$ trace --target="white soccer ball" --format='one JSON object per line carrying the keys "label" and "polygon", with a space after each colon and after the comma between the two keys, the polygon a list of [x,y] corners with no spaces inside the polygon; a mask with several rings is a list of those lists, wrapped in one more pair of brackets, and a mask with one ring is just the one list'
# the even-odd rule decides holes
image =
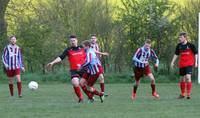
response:
{"label": "white soccer ball", "polygon": [[28,87],[30,90],[34,90],[38,89],[38,83],[34,81],[30,81],[32,82],[29,82]]}

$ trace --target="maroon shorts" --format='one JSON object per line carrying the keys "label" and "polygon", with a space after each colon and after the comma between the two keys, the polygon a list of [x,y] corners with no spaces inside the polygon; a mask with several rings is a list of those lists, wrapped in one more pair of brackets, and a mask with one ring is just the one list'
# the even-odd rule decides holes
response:
{"label": "maroon shorts", "polygon": [[141,79],[140,78],[144,76],[144,75],[148,75],[148,74],[152,73],[150,68],[149,65],[144,68],[135,67],[134,70],[135,78],[137,81]]}
{"label": "maroon shorts", "polygon": [[8,77],[14,77],[16,75],[20,75],[20,68],[13,70],[6,70],[6,73]]}

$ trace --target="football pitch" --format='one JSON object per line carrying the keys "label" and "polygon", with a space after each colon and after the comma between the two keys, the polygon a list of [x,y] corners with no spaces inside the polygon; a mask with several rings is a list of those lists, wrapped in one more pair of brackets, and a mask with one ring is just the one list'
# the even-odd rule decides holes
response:
{"label": "football pitch", "polygon": [[192,99],[189,100],[185,99],[176,99],[179,94],[179,90],[178,83],[170,83],[172,84],[164,83],[157,83],[157,90],[161,98],[158,100],[154,100],[151,96],[151,90],[149,84],[141,84],[138,90],[138,95],[137,100],[133,101],[130,100],[131,90],[132,84],[106,84],[106,91],[110,95],[104,99],[104,103],[100,103],[99,98],[95,97],[95,103],[89,103],[85,96],[85,101],[82,103],[77,103],[77,99],[70,84],[50,83],[46,83],[39,84],[39,89],[35,91],[30,91],[27,86],[27,83],[23,83],[23,98],[18,98],[16,95],[16,85],[15,88],[15,98],[10,98],[8,94],[8,88],[7,84],[0,84],[0,118],[200,118],[200,86],[195,83],[193,85],[192,95]]}

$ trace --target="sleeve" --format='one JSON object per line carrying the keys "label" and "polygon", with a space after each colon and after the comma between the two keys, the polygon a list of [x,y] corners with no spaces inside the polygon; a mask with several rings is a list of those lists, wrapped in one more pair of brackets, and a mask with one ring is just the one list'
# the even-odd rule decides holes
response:
{"label": "sleeve", "polygon": [[82,67],[80,68],[83,68],[89,65],[91,61],[91,58],[92,54],[91,53],[87,53],[86,58],[86,62],[80,66]]}
{"label": "sleeve", "polygon": [[143,51],[139,48],[134,55],[132,59],[133,63],[134,62],[144,63],[142,61],[137,58],[141,55],[142,52]]}
{"label": "sleeve", "polygon": [[158,66],[159,64],[159,60],[154,50],[151,49],[151,57],[155,62]]}
{"label": "sleeve", "polygon": [[3,63],[6,68],[8,67],[8,60],[9,56],[8,58],[9,54],[8,56],[8,50],[7,46],[6,46],[3,51],[2,58]]}
{"label": "sleeve", "polygon": [[65,59],[65,58],[68,54],[69,47],[68,49],[67,47],[67,50],[66,48],[60,56],[58,56],[62,59],[61,60]]}
{"label": "sleeve", "polygon": [[23,68],[24,67],[23,60],[22,51],[20,47],[18,53],[18,58],[20,66],[20,68]]}
{"label": "sleeve", "polygon": [[194,55],[198,54],[198,52],[195,46],[196,45],[194,45],[192,44],[191,48],[192,46],[192,50],[194,54]]}
{"label": "sleeve", "polygon": [[175,55],[179,55],[179,43],[176,47],[175,51]]}

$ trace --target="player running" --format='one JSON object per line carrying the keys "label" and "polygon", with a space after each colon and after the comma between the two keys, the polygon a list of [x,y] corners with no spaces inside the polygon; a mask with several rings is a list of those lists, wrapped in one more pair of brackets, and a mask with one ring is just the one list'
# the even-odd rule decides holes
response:
{"label": "player running", "polygon": [[74,88],[74,91],[78,98],[79,99],[78,102],[83,102],[83,96],[80,89],[79,82],[79,77],[81,77],[81,72],[77,71],[79,70],[79,66],[77,65],[83,65],[81,64],[85,63],[86,55],[85,49],[81,46],[78,46],[78,40],[76,36],[75,35],[71,35],[69,40],[70,40],[71,47],[65,49],[63,53],[58,57],[47,65],[48,68],[52,68],[53,65],[58,63],[62,61],[67,55],[68,57],[68,59],[70,66],[71,81]]}
{"label": "player running", "polygon": [[159,62],[158,58],[153,50],[152,48],[151,50],[151,40],[149,39],[148,38],[145,42],[144,46],[138,49],[137,50],[132,59],[134,66],[135,81],[135,85],[134,83],[131,99],[134,100],[136,99],[136,95],[137,89],[140,83],[140,78],[143,77],[144,74],[149,77],[151,81],[152,95],[154,98],[158,99],[159,97],[159,96],[156,91],[155,80],[155,79],[151,71],[148,60],[151,58],[151,59],[155,60],[155,67],[157,68],[159,64]]}
{"label": "player running", "polygon": [[9,85],[10,95],[11,97],[14,96],[14,92],[13,94],[14,89],[13,84],[14,78],[16,75],[17,83],[18,95],[21,99],[22,95],[22,85],[20,73],[20,68],[23,72],[25,71],[23,63],[22,55],[21,50],[21,48],[17,45],[16,44],[17,41],[15,36],[11,36],[9,39],[10,43],[5,47],[3,52],[2,59],[4,66],[5,70],[6,68],[6,73],[9,80]]}
{"label": "player running", "polygon": [[[94,50],[97,55],[97,56],[99,59],[100,60],[101,55],[109,56],[107,55],[110,55],[106,52],[100,52],[100,50],[99,46],[97,42],[97,38],[95,34],[94,34],[92,35],[91,36],[91,46]],[[99,79],[101,91],[103,94],[105,90],[105,86],[104,82],[105,84],[104,79],[103,70],[102,69],[102,73],[99,75]],[[107,94],[105,94],[103,95],[107,96]],[[103,69],[103,67],[101,68]]]}
{"label": "player running", "polygon": [[83,45],[86,50],[87,54],[86,58],[86,62],[85,63],[81,65],[80,69],[84,69],[85,71],[85,73],[83,75],[83,79],[81,79],[81,82],[80,82],[82,86],[85,85],[87,85],[89,89],[90,92],[93,93],[90,95],[88,96],[90,100],[93,100],[92,95],[93,94],[94,94],[100,97],[101,102],[103,102],[102,95],[103,97],[103,92],[98,92],[94,87],[94,85],[96,81],[103,72],[103,70],[100,62],[99,59],[96,54],[94,49],[91,46],[91,42],[86,40],[86,41],[83,42]]}
{"label": "player running", "polygon": [[174,66],[174,63],[178,56],[179,56],[179,73],[181,77],[180,80],[180,85],[181,93],[179,97],[180,99],[185,97],[185,88],[187,91],[187,99],[189,99],[191,98],[190,93],[191,95],[192,83],[191,79],[192,71],[192,66],[193,66],[197,67],[198,65],[197,61],[198,57],[198,54],[196,49],[194,45],[188,42],[187,37],[187,33],[183,32],[182,31],[179,35],[179,42],[180,42],[176,47],[175,53],[171,62],[171,68],[175,67]]}

